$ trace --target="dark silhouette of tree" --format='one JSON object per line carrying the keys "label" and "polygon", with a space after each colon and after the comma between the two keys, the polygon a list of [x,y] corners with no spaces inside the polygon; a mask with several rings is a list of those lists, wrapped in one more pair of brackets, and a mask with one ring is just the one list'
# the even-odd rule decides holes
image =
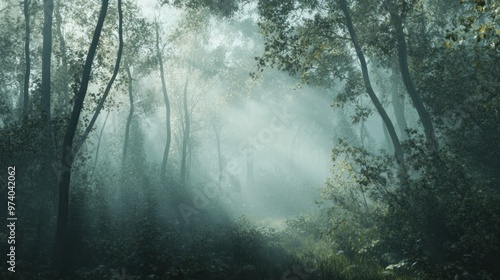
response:
{"label": "dark silhouette of tree", "polygon": [[80,141],[75,144],[74,139],[84,101],[87,91],[93,62],[108,9],[109,1],[103,0],[98,20],[83,70],[81,84],[75,99],[73,108],[66,132],[64,137],[59,186],[59,201],[53,265],[56,270],[63,275],[65,272],[65,253],[67,249],[67,232],[69,201],[69,191],[71,179],[71,169],[75,156],[88,134],[103,106],[104,101],[117,75],[120,64],[123,47],[122,17],[121,0],[118,0],[119,28],[119,48],[115,67],[113,75],[109,82],[105,92],[94,114],[94,118],[87,128]]}

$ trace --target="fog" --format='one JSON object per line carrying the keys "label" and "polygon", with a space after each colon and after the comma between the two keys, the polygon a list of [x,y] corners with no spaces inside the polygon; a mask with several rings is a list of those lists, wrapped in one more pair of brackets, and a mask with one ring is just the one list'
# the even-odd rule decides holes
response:
{"label": "fog", "polygon": [[0,153],[3,211],[0,218],[7,223],[8,233],[0,233],[0,247],[8,255],[0,273],[0,279],[222,279],[226,280],[297,279],[496,279],[500,274],[495,262],[500,258],[498,236],[500,143],[498,86],[498,4],[493,1],[462,1],[453,4],[424,1],[260,1],[244,0],[106,1],[7,1],[0,3]]}

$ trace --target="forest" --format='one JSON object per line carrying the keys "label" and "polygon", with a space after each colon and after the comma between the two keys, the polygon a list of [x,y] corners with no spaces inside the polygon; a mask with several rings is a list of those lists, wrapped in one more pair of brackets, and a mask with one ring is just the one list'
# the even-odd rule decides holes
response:
{"label": "forest", "polygon": [[328,0],[20,0],[1,0],[0,5],[0,215],[0,248],[2,253],[0,279],[59,280],[109,279],[234,280],[474,279],[485,280],[500,279],[500,0]]}

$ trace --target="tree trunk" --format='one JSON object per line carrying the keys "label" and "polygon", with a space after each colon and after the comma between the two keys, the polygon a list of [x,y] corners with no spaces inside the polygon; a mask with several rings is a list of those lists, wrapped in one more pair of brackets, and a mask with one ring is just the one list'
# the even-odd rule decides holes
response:
{"label": "tree trunk", "polygon": [[[366,136],[365,133],[367,132],[365,122],[366,124],[366,119],[364,118],[363,117],[360,121],[360,144],[362,148],[365,148],[365,140]],[[360,97],[359,101],[361,108],[363,105],[362,100]],[[387,142],[390,143],[390,137],[387,137],[386,135]],[[385,125],[384,126],[384,130],[385,128],[386,129]],[[387,131],[385,129],[384,133]]]}
{"label": "tree trunk", "polygon": [[212,126],[215,136],[216,144],[217,148],[218,162],[218,185],[219,189],[221,187],[222,175],[223,168],[221,150],[221,126],[216,124],[214,120],[212,119],[211,124],[212,122]]}
{"label": "tree trunk", "polygon": [[67,98],[70,92],[69,87],[69,71],[67,53],[67,49],[65,39],[62,32],[62,19],[60,11],[60,3],[58,2],[55,6],[55,20],[57,35],[59,39],[59,51],[61,55],[62,69],[60,72],[61,78],[61,92],[59,93],[61,100],[62,109],[64,113],[69,113],[71,108]]}
{"label": "tree trunk", "polygon": [[361,120],[360,129],[360,137],[361,147],[364,148],[365,148],[365,141],[364,143],[365,135],[365,120]]}
{"label": "tree trunk", "polygon": [[394,148],[394,151],[399,168],[399,177],[403,186],[407,186],[407,171],[401,144],[394,128],[393,124],[374,91],[372,87],[368,72],[367,63],[356,35],[352,21],[348,5],[346,0],[339,0],[340,6],[345,18],[345,22],[353,44],[355,48],[358,59],[360,63],[365,87],[368,94],[378,112],[387,128]]}
{"label": "tree trunk", "polygon": [[56,210],[53,203],[57,197],[57,175],[51,166],[56,160],[56,151],[51,116],[51,68],[52,46],[52,28],[53,6],[53,0],[44,0],[43,4],[44,17],[42,51],[41,87],[40,104],[40,117],[42,122],[41,133],[43,141],[40,157],[41,169],[41,173],[44,174],[43,187],[39,189],[39,196],[42,197],[43,205],[40,205],[39,212],[40,219],[50,225],[48,222]]}
{"label": "tree trunk", "polygon": [[[74,159],[73,143],[81,111],[82,111],[84,101],[87,91],[93,62],[108,8],[109,0],[103,0],[101,9],[97,24],[94,33],[91,45],[90,45],[83,71],[81,85],[75,99],[71,115],[63,142],[63,150],[61,162],[61,172],[59,183],[59,199],[57,223],[54,253],[53,266],[60,274],[64,274],[67,267],[65,264],[66,242],[66,238],[69,204],[69,190],[71,178],[71,169]],[[122,45],[122,29],[121,0],[118,0],[120,45]]]}
{"label": "tree trunk", "polygon": [[159,27],[157,22],[156,24],[156,46],[157,58],[159,62],[160,70],[160,75],[162,86],[162,90],[166,111],[166,131],[167,129],[166,141],[161,168],[160,175],[161,180],[164,184],[166,181],[166,170],[171,142],[171,134],[170,111],[170,104],[166,85],[164,69],[163,63],[163,59],[161,53],[159,39]]}
{"label": "tree trunk", "polygon": [[394,151],[390,135],[386,125],[384,124],[386,123],[382,123],[384,134],[386,141],[386,145],[388,153],[390,154],[394,153]]}
{"label": "tree trunk", "polygon": [[400,133],[400,138],[404,141],[408,139],[407,130],[407,123],[405,115],[404,104],[404,98],[399,93],[399,87],[396,79],[393,79],[392,86],[391,100],[395,114],[396,119]]}
{"label": "tree trunk", "polygon": [[125,62],[125,67],[127,75],[128,81],[128,88],[130,107],[129,114],[127,120],[125,134],[123,151],[122,158],[122,172],[125,172],[125,165],[126,161],[130,135],[130,127],[132,120],[134,112],[134,102],[132,86],[132,76],[130,71],[130,67],[128,63],[129,62]]}
{"label": "tree trunk", "polygon": [[41,102],[41,116],[47,123],[51,122],[51,66],[52,42],[52,28],[53,6],[53,0],[44,0],[44,16],[43,39],[42,59]]}
{"label": "tree trunk", "polygon": [[31,68],[30,49],[30,19],[29,10],[30,0],[25,0],[24,3],[25,30],[25,74],[24,78],[23,103],[23,107],[22,116],[26,118],[29,114],[29,88]]}
{"label": "tree trunk", "polygon": [[188,141],[187,146],[187,156],[186,167],[185,182],[185,186],[189,186],[191,177],[190,177],[192,165],[193,153],[193,147],[190,142],[191,141]]}
{"label": "tree trunk", "polygon": [[106,125],[107,121],[111,111],[109,109],[107,113],[107,114],[99,135],[98,143],[97,143],[95,159],[94,164],[94,171],[97,165],[99,154],[101,142],[103,134],[104,129]]}
{"label": "tree trunk", "polygon": [[432,154],[437,154],[439,149],[437,140],[435,136],[434,129],[430,116],[421,99],[421,97],[414,84],[409,72],[407,60],[407,48],[403,29],[401,16],[395,11],[391,10],[390,15],[396,31],[397,47],[398,58],[401,75],[407,91],[411,98],[424,129],[427,147]]}
{"label": "tree trunk", "polygon": [[186,178],[187,164],[187,157],[188,147],[190,132],[190,116],[188,108],[187,99],[188,85],[189,79],[187,78],[184,86],[183,99],[184,122],[183,138],[182,145],[182,149],[181,172],[181,183],[184,185],[186,182],[187,176]]}

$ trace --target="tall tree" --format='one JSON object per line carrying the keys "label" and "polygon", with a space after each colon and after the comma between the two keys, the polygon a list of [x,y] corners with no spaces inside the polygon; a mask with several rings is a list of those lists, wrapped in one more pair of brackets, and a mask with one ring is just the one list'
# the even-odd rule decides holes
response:
{"label": "tall tree", "polygon": [[69,190],[71,179],[71,170],[75,156],[82,144],[85,140],[96,118],[103,106],[104,101],[117,75],[121,59],[123,47],[122,15],[121,0],[118,0],[119,36],[119,48],[114,72],[112,76],[90,123],[79,142],[74,146],[74,139],[80,116],[89,84],[93,61],[95,56],[109,5],[109,0],[102,0],[101,9],[92,40],[83,69],[81,83],[78,92],[75,97],[73,108],[69,122],[64,136],[59,185],[59,200],[53,265],[55,269],[61,273],[65,273],[65,255],[67,248],[67,230],[69,203]]}
{"label": "tall tree", "polygon": [[161,80],[162,90],[166,112],[166,140],[162,162],[161,167],[160,173],[160,177],[163,183],[165,182],[166,174],[166,169],[168,161],[169,154],[171,142],[171,122],[170,117],[171,117],[169,96],[168,95],[166,82],[165,77],[165,72],[163,62],[163,58],[160,46],[159,26],[158,22],[155,23],[156,53],[159,64],[160,76]]}
{"label": "tall tree", "polygon": [[183,122],[183,126],[182,133],[183,131],[182,140],[181,163],[181,182],[184,186],[187,180],[187,176],[188,162],[187,164],[188,156],[188,148],[190,135],[191,123],[190,117],[191,113],[188,107],[188,90],[189,78],[187,77],[184,85],[183,94],[183,115],[184,119]]}
{"label": "tall tree", "polygon": [[[260,24],[266,39],[266,44],[263,57],[257,59],[260,66],[273,65],[294,75],[298,73],[305,82],[329,87],[333,82],[333,77],[347,80],[346,92],[338,97],[342,102],[355,100],[360,89],[367,93],[388,131],[399,168],[399,175],[402,185],[407,186],[405,159],[398,135],[397,135],[392,122],[372,87],[367,62],[352,19],[350,4],[345,0],[340,0],[333,2],[305,2],[289,0],[281,2],[271,1],[259,1],[259,10],[262,20]],[[353,66],[351,49],[346,48],[346,42],[352,44],[360,67]],[[309,10],[311,16],[306,17],[293,13],[297,9]],[[361,70],[361,75],[351,73],[355,72]]]}
{"label": "tall tree", "polygon": [[128,144],[129,146],[130,128],[131,124],[134,113],[134,102],[133,83],[132,85],[133,80],[130,68],[128,61],[125,61],[125,68],[127,76],[128,88],[129,104],[130,102],[129,114],[127,118],[126,125],[125,133],[123,150],[122,159],[122,169],[125,173],[125,165],[127,156]]}
{"label": "tall tree", "polygon": [[101,145],[102,135],[103,137],[104,130],[106,126],[107,121],[110,114],[111,110],[108,110],[108,111],[105,118],[103,125],[99,134],[98,142],[97,142],[95,158],[94,163],[94,171],[95,169],[96,168],[99,157],[99,153]]}
{"label": "tall tree", "polygon": [[434,128],[430,115],[423,102],[421,96],[416,87],[410,74],[408,63],[408,55],[405,35],[402,22],[406,12],[405,7],[406,7],[405,3],[399,5],[389,0],[388,7],[392,22],[395,28],[397,47],[397,52],[400,72],[402,77],[403,82],[422,123],[426,137],[427,146],[430,152],[437,155],[439,147],[438,142],[435,135]]}
{"label": "tall tree", "polygon": [[400,132],[400,136],[403,141],[408,139],[407,131],[408,125],[406,120],[405,111],[404,97],[399,91],[399,86],[398,84],[399,80],[394,78],[395,75],[392,75],[391,82],[392,80],[391,87],[392,85],[391,92],[391,102],[393,106],[394,111],[398,127]]}
{"label": "tall tree", "polygon": [[23,9],[25,21],[25,67],[24,81],[23,96],[23,109],[22,113],[23,117],[27,117],[29,113],[29,87],[31,71],[30,43],[30,16],[29,12],[30,8],[30,0],[25,0],[24,2]]}
{"label": "tall tree", "polygon": [[68,96],[70,93],[70,83],[69,79],[70,75],[70,70],[68,58],[68,51],[67,47],[66,40],[63,33],[63,19],[61,13],[61,1],[57,1],[55,5],[54,10],[55,28],[57,37],[59,44],[58,52],[57,52],[60,56],[60,69],[57,73],[58,77],[58,91],[56,97],[60,98],[59,99],[59,104],[58,104],[61,108],[63,113],[68,113],[71,109],[70,104],[68,101]]}
{"label": "tall tree", "polygon": [[53,14],[53,0],[44,0],[43,10],[44,12],[43,35],[42,51],[41,88],[40,114],[42,122],[42,133],[43,137],[42,150],[42,156],[40,160],[43,172],[46,177],[43,184],[45,190],[42,194],[45,198],[45,203],[41,206],[40,215],[44,220],[48,220],[55,208],[51,202],[56,199],[57,189],[57,175],[51,167],[51,165],[56,159],[56,155],[55,138],[52,123],[51,101],[52,91],[52,79],[51,72],[52,48],[53,40],[52,36]]}
{"label": "tall tree", "polygon": [[340,7],[344,15],[346,25],[357,55],[361,67],[364,85],[369,96],[382,119],[384,124],[387,129],[392,142],[400,170],[400,176],[406,184],[406,169],[403,151],[398,137],[394,128],[393,124],[379,100],[373,89],[368,72],[367,64],[360,44],[357,38],[347,2],[344,0],[339,0]]}
{"label": "tall tree", "polygon": [[43,38],[42,63],[42,78],[41,111],[41,115],[49,124],[51,121],[51,68],[52,46],[52,32],[53,10],[53,0],[44,0],[44,15]]}
{"label": "tall tree", "polygon": [[137,96],[139,92],[135,92],[136,84],[141,75],[146,75],[152,70],[153,66],[151,62],[151,57],[154,57],[152,49],[153,45],[152,32],[152,25],[139,15],[141,14],[139,7],[134,2],[125,2],[124,25],[124,57],[126,58],[124,62],[125,78],[127,82],[127,89],[129,100],[129,113],[126,122],[122,161],[122,166],[124,168],[127,161],[131,134],[132,133],[131,126],[135,117],[136,103],[139,98]]}
{"label": "tall tree", "polygon": [[220,122],[219,118],[216,116],[212,115],[211,118],[211,123],[213,131],[215,136],[217,151],[217,156],[218,176],[218,180],[217,178],[219,188],[221,187],[221,183],[223,174],[223,168],[221,146],[221,139],[222,125]]}

